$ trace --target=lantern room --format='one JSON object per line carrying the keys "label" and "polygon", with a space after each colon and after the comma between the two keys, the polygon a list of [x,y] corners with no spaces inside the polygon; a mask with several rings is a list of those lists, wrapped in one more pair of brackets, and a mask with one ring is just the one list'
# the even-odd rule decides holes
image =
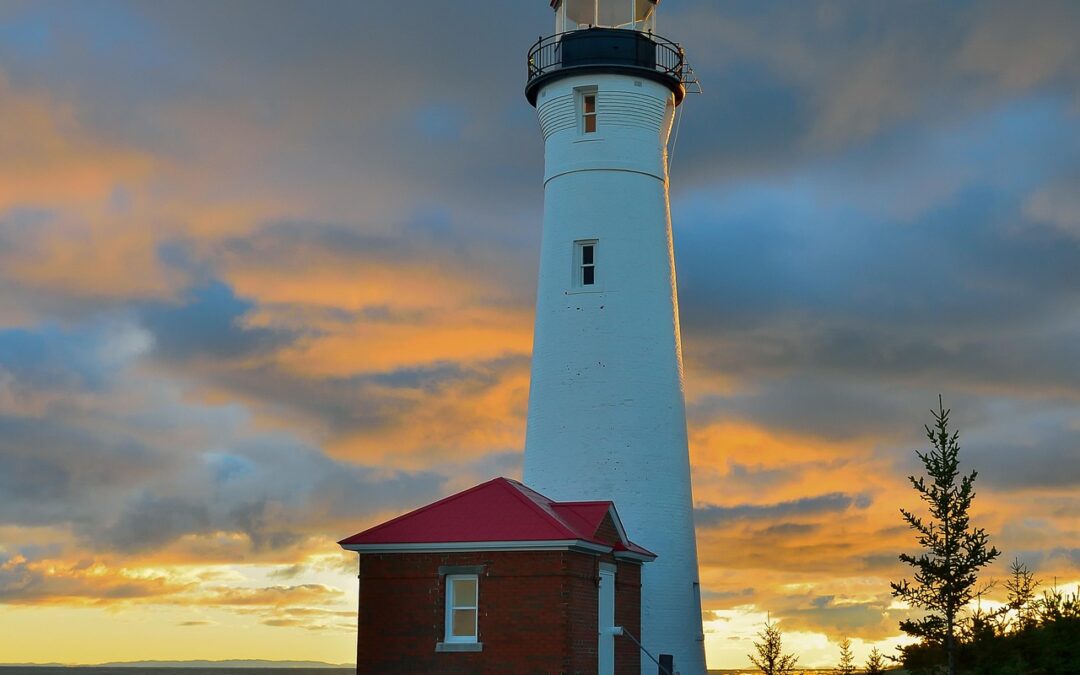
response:
{"label": "lantern room", "polygon": [[655,34],[655,10],[660,0],[551,0],[551,6],[556,16],[556,30],[553,35],[540,38],[529,51],[526,97],[534,106],[541,88],[560,78],[589,73],[613,73],[654,80],[671,88],[678,106],[686,92],[684,79],[685,57],[680,46]]}
{"label": "lantern room", "polygon": [[650,33],[655,30],[655,10],[659,0],[551,0],[556,14],[556,34],[595,27],[612,28]]}

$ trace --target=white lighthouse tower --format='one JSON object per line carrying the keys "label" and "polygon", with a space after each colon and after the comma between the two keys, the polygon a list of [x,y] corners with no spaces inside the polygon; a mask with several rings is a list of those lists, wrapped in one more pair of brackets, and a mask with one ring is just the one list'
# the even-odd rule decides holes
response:
{"label": "white lighthouse tower", "polygon": [[[683,370],[668,194],[667,145],[675,110],[685,96],[683,51],[654,33],[656,0],[552,0],[556,16],[556,35],[539,40],[529,53],[528,99],[536,108],[545,143],[544,215],[524,471],[525,484],[558,500],[613,499],[634,539],[659,556],[643,570],[641,642],[652,655],[671,654],[681,675],[704,675],[705,665],[685,412]],[[643,673],[657,673],[655,664],[643,658]]]}

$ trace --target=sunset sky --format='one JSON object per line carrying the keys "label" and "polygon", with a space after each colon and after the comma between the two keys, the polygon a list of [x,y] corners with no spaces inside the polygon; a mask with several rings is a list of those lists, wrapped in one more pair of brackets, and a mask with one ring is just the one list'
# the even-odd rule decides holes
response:
{"label": "sunset sky", "polygon": [[[0,662],[250,658],[355,660],[356,560],[333,542],[396,514],[498,475],[520,478],[542,206],[542,140],[523,93],[526,48],[554,26],[547,0],[342,2],[0,2]],[[850,635],[860,662],[872,645],[891,650],[904,610],[891,600],[887,583],[905,574],[895,556],[915,548],[897,510],[918,505],[907,480],[940,392],[961,433],[963,467],[978,469],[975,522],[1003,552],[989,578],[1019,555],[1048,583],[1080,581],[1080,2],[751,2],[665,0],[657,31],[684,44],[705,91],[686,100],[673,159],[671,189],[708,658],[713,668],[746,666],[752,638],[770,612],[805,666],[835,664],[838,639]]]}

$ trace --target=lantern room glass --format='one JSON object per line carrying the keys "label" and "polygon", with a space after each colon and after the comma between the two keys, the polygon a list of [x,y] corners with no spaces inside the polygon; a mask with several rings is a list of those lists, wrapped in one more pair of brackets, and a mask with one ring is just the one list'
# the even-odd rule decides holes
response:
{"label": "lantern room glass", "polygon": [[559,0],[555,7],[556,17],[556,34],[595,27],[600,27],[651,32],[655,31],[655,11],[658,0]]}

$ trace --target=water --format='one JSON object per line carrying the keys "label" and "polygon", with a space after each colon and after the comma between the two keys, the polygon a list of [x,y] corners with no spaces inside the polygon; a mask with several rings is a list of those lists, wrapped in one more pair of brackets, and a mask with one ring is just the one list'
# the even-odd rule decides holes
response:
{"label": "water", "polygon": [[308,668],[238,667],[141,667],[91,666],[69,667],[39,666],[0,666],[0,675],[355,675],[355,668]]}

